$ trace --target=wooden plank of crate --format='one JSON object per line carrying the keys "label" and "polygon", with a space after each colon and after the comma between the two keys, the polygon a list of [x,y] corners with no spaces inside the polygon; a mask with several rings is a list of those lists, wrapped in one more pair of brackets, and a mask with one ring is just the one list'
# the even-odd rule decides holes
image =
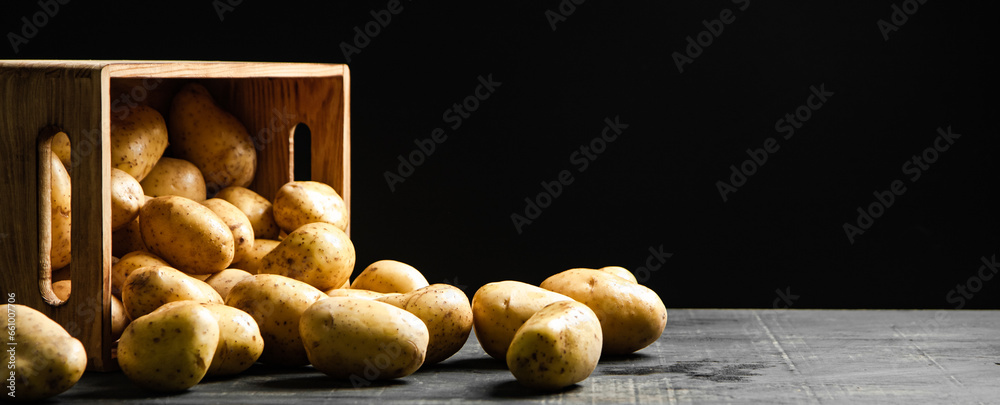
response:
{"label": "wooden plank of crate", "polygon": [[456,356],[402,379],[355,384],[334,380],[310,368],[274,368],[258,364],[236,378],[208,379],[186,392],[167,396],[139,389],[120,373],[85,375],[80,384],[58,398],[66,403],[102,400],[110,404],[141,400],[165,403],[200,403],[233,402],[249,404],[266,404],[289,400],[349,403],[494,403],[500,401],[536,403],[638,403],[646,404],[731,403],[799,404],[804,403],[995,403],[1000,387],[1000,311],[694,310],[671,309],[667,329],[659,340],[636,354],[603,358],[589,379],[556,393],[540,393],[523,388],[506,369],[504,363],[486,356],[473,335]]}
{"label": "wooden plank of crate", "polygon": [[[4,174],[0,181],[0,194],[7,196],[0,203],[0,239],[0,278],[5,293],[15,293],[15,302],[36,308],[64,326],[71,334],[82,341],[87,351],[89,366],[101,369],[110,365],[110,331],[103,327],[110,323],[110,276],[103,269],[110,268],[110,217],[103,216],[103,207],[110,205],[109,130],[107,120],[110,105],[102,97],[108,90],[108,74],[98,65],[88,63],[66,64],[58,68],[42,63],[4,63],[0,68],[0,86],[4,91],[0,99],[0,169]],[[41,249],[46,243],[39,240],[40,230],[48,227],[40,210],[40,190],[46,183],[39,180],[39,160],[47,157],[37,154],[41,130],[51,125],[58,126],[69,135],[74,156],[72,165],[71,246],[84,248],[72,248],[71,276],[73,292],[64,304],[50,294],[50,267]]]}

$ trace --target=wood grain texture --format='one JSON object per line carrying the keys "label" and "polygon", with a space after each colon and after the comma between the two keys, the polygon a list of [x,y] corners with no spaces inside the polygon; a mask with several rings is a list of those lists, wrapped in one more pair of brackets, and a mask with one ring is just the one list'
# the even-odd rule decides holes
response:
{"label": "wood grain texture", "polygon": [[506,369],[504,364],[486,356],[473,336],[456,356],[405,378],[356,387],[349,382],[333,380],[309,367],[276,369],[258,364],[236,378],[207,380],[187,392],[165,396],[141,390],[119,373],[87,373],[78,385],[59,397],[60,402],[73,403],[100,400],[104,403],[225,403],[268,404],[286,401],[344,403],[398,403],[415,404],[513,401],[533,403],[638,403],[646,404],[733,403],[804,404],[813,403],[997,403],[1000,393],[1000,311],[962,311],[672,310],[666,331],[657,342],[636,354],[602,359],[594,373],[584,381],[558,393],[539,393],[523,388]]}
{"label": "wood grain texture", "polygon": [[[0,193],[6,196],[0,203],[0,293],[15,293],[17,303],[28,305],[49,315],[85,344],[89,356],[88,369],[112,370],[118,365],[111,357],[113,343],[110,336],[111,253],[110,210],[110,115],[128,103],[148,103],[166,116],[171,95],[182,83],[196,79],[210,84],[218,101],[241,120],[258,142],[257,178],[251,188],[270,199],[281,185],[293,179],[291,134],[298,122],[308,125],[312,132],[312,179],[328,183],[341,193],[350,208],[349,77],[346,65],[289,63],[135,61],[0,61]],[[47,241],[41,231],[47,222],[38,195],[46,183],[38,181],[40,162],[47,149],[41,146],[41,129],[55,125],[69,134],[74,156],[72,167],[72,295],[64,304],[47,294],[49,279],[45,253]]]}

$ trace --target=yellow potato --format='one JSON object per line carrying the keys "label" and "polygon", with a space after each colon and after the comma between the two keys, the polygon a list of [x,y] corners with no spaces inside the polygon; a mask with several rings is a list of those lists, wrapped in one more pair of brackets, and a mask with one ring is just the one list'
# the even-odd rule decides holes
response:
{"label": "yellow potato", "polygon": [[548,304],[559,301],[572,300],[572,298],[540,288],[536,286],[516,281],[503,281],[485,284],[473,296],[472,306],[475,334],[485,352],[496,359],[505,361],[507,351],[517,330],[533,315]]}
{"label": "yellow potato", "polygon": [[312,181],[293,181],[282,186],[274,197],[273,210],[274,219],[283,231],[290,232],[306,224],[316,222],[323,222],[328,223],[346,231],[349,219],[343,199],[333,188],[326,184]]}
{"label": "yellow potato", "polygon": [[154,312],[164,311],[175,307],[191,305],[200,306],[209,310],[217,321],[220,330],[219,343],[206,374],[211,376],[232,375],[240,373],[252,366],[260,356],[263,350],[264,342],[257,324],[249,314],[238,309],[223,304],[211,303],[201,303],[194,301],[187,300],[166,303]]}
{"label": "yellow potato", "polygon": [[318,289],[323,290],[342,285],[350,276],[353,271],[356,256],[353,244],[345,233],[338,228],[326,223],[317,222],[305,225],[292,232],[261,260],[258,272],[264,274],[278,274],[308,283]]}
{"label": "yellow potato", "polygon": [[63,165],[55,154],[50,154],[51,174],[51,246],[50,257],[52,269],[63,268],[71,262],[71,180],[68,173]]}
{"label": "yellow potato", "polygon": [[601,271],[618,276],[626,280],[630,281],[634,283],[639,283],[633,273],[623,267],[617,266],[606,266],[596,270]]}
{"label": "yellow potato", "polygon": [[[462,290],[448,284],[435,284],[404,294],[394,294],[376,298],[376,301],[388,303],[415,315],[425,323],[430,334],[426,357],[423,364],[435,364],[449,358],[460,350],[467,341],[473,325],[473,315],[469,299]],[[363,291],[361,290],[346,290],[350,291]]]}
{"label": "yellow potato", "polygon": [[238,261],[250,253],[253,248],[255,238],[252,227],[249,220],[243,212],[227,201],[217,198],[212,198],[201,203],[210,209],[214,212],[227,224],[233,235],[234,241],[234,255],[233,262]]}
{"label": "yellow potato", "polygon": [[259,273],[260,263],[264,257],[280,244],[281,241],[265,239],[255,239],[254,244],[251,250],[246,253],[240,260],[234,260],[230,267],[242,269],[252,274],[256,274]]}
{"label": "yellow potato", "polygon": [[357,386],[379,380],[400,378],[411,374],[421,366],[424,360],[429,338],[428,330],[424,323],[413,314],[388,304],[366,299],[341,297],[323,299],[310,306],[302,315],[299,329],[308,357],[314,368],[335,378],[348,379]]}
{"label": "yellow potato", "polygon": [[150,313],[164,304],[174,301],[190,300],[208,303],[222,303],[223,299],[216,290],[204,282],[193,278],[174,268],[163,266],[150,266],[133,270],[124,283],[122,291],[122,300],[127,314],[133,319],[137,319],[142,316]]}
{"label": "yellow potato", "polygon": [[68,136],[65,132],[59,132],[52,136],[50,145],[52,153],[56,154],[60,160],[67,169],[69,171],[72,165],[71,152],[71,145]]}
{"label": "yellow potato", "polygon": [[177,196],[165,196],[155,198],[147,202],[140,211],[140,225],[144,243],[151,251],[176,267],[192,274],[211,274],[225,269],[231,264],[235,252],[233,234],[228,225],[210,209],[192,200]]}
{"label": "yellow potato", "polygon": [[112,295],[111,300],[111,307],[110,305],[112,323],[111,328],[111,332],[112,340],[116,340],[120,338],[124,330],[131,321],[124,309],[124,305],[118,297]]}
{"label": "yellow potato", "polygon": [[219,293],[221,297],[225,298],[234,286],[240,281],[248,277],[252,276],[252,274],[243,270],[231,268],[211,275],[204,281]]}
{"label": "yellow potato", "polygon": [[573,301],[560,301],[548,305],[537,312],[517,330],[506,356],[508,368],[518,381],[528,387],[546,390],[557,390],[584,380],[594,371],[601,356],[603,337],[600,323],[595,313],[586,305]]}
{"label": "yellow potato", "polygon": [[231,186],[220,190],[215,196],[215,198],[221,198],[231,203],[242,211],[248,218],[252,226],[255,238],[268,239],[277,239],[280,233],[280,229],[274,219],[272,203],[255,192],[244,187]]}
{"label": "yellow potato", "polygon": [[185,160],[166,157],[162,157],[156,164],[146,177],[140,182],[143,192],[147,195],[154,197],[173,195],[180,196],[199,202],[206,200],[206,183],[200,170],[193,164]]}
{"label": "yellow potato", "polygon": [[4,372],[5,386],[14,385],[13,399],[10,395],[11,389],[5,388],[4,397],[9,400],[22,401],[35,401],[60,394],[76,384],[83,374],[87,364],[87,358],[83,344],[68,333],[58,324],[42,313],[32,308],[17,304],[8,304],[6,308],[8,320],[12,319],[14,323],[13,328],[8,327],[9,339],[4,339],[7,343],[14,342],[16,346],[4,344],[5,358],[9,357],[13,362],[13,368]]}
{"label": "yellow potato", "polygon": [[352,289],[364,289],[386,293],[407,293],[425,287],[429,285],[425,277],[415,268],[407,264],[392,260],[380,260],[370,265],[359,274],[351,285]]}
{"label": "yellow potato", "polygon": [[603,354],[628,354],[639,350],[654,342],[662,334],[667,322],[667,311],[661,299],[652,289],[603,271],[588,269],[571,269],[552,276],[541,283],[541,287],[570,297],[588,306],[598,315],[604,335]]}
{"label": "yellow potato", "polygon": [[144,204],[145,200],[142,187],[131,175],[119,169],[111,168],[111,202],[112,230],[115,231],[124,227],[134,220],[139,215],[139,210]]}
{"label": "yellow potato", "polygon": [[165,266],[169,268],[170,264],[154,254],[147,251],[140,250],[126,254],[116,264],[112,266],[112,291],[118,291],[119,295],[127,277],[133,271],[141,267],[154,266]]}
{"label": "yellow potato", "polygon": [[153,168],[166,149],[168,140],[166,124],[161,114],[148,106],[139,105],[128,109],[127,113],[112,115],[111,120],[110,143],[112,167],[122,170],[141,182]]}
{"label": "yellow potato", "polygon": [[267,274],[257,274],[242,280],[234,286],[227,296],[224,303],[248,313],[258,325],[265,344],[260,360],[264,363],[286,366],[301,366],[309,363],[299,332],[299,323],[303,312],[316,301],[325,297],[323,292],[303,282],[279,275]]}
{"label": "yellow potato", "polygon": [[182,391],[194,386],[205,376],[212,362],[220,341],[220,330],[219,323],[210,310],[197,305],[178,305],[137,318],[126,328],[119,342],[117,351],[118,361],[123,373],[132,381],[143,388],[159,391]]}
{"label": "yellow potato", "polygon": [[190,83],[183,86],[176,94],[172,102],[169,117],[169,130],[171,150],[178,157],[189,161],[198,167],[202,173],[210,195],[214,195],[217,191],[230,186],[248,186],[253,179],[256,167],[256,150],[247,129],[236,117],[220,108],[203,85],[195,83]]}
{"label": "yellow potato", "polygon": [[121,257],[133,252],[147,249],[142,239],[140,221],[138,216],[122,228],[112,232],[112,254]]}

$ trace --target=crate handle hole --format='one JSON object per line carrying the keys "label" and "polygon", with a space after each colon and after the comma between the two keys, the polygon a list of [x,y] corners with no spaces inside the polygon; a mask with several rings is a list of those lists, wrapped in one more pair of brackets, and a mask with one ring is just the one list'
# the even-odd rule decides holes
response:
{"label": "crate handle hole", "polygon": [[294,127],[292,136],[293,165],[293,179],[299,181],[310,181],[312,169],[311,160],[311,130],[305,123],[299,123]]}
{"label": "crate handle hole", "polygon": [[[66,133],[57,127],[51,126],[42,129],[39,135],[37,160],[38,220],[39,271],[38,280],[40,293],[44,301],[50,305],[57,306],[65,304],[70,294],[69,288],[68,274],[58,277],[67,281],[60,281],[60,294],[55,293],[53,278],[53,248],[57,249],[61,246],[69,246],[69,239],[53,241],[53,221],[65,217],[57,216],[62,214],[53,212],[53,186],[59,192],[70,192],[66,185],[52,182],[56,171],[65,171],[71,178],[71,168],[66,168],[54,149],[69,150],[69,138]],[[68,273],[70,268],[67,264],[57,263],[61,265],[63,272]],[[59,222],[64,225],[68,228],[68,222]]]}

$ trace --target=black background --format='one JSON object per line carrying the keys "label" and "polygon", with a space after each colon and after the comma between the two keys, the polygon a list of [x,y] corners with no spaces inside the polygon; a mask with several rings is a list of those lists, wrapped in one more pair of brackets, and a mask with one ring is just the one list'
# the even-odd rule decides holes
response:
{"label": "black background", "polygon": [[[1000,279],[976,281],[981,257],[991,258],[1000,250],[994,197],[997,147],[995,15],[982,9],[987,3],[928,0],[885,40],[876,21],[889,20],[898,1],[836,2],[750,1],[745,11],[732,1],[639,2],[585,1],[552,28],[545,11],[559,12],[561,2],[466,2],[462,4],[403,0],[401,11],[349,60],[342,49],[388,2],[242,2],[220,15],[210,1],[158,6],[70,1],[15,53],[8,40],[0,48],[0,57],[12,59],[128,59],[265,61],[349,63],[352,77],[353,238],[358,254],[357,272],[375,260],[390,258],[413,264],[432,282],[456,283],[470,295],[485,282],[514,278],[534,284],[565,268],[621,265],[636,271],[657,248],[672,254],[657,271],[639,274],[672,307],[917,308],[1000,308]],[[843,228],[897,178],[908,188],[852,245]],[[716,186],[771,136],[781,147],[724,203]],[[564,169],[575,178],[520,234],[510,219]],[[384,176],[439,126],[449,137],[392,191]],[[726,8],[736,17],[681,73],[670,55],[680,51]],[[940,126],[962,135],[916,182],[901,170],[903,163],[932,146]],[[813,85],[834,93],[788,141],[775,131],[775,122],[805,103]],[[629,127],[581,173],[570,154],[601,135],[605,117],[617,117]],[[474,93],[480,75],[503,83],[454,131],[443,112]],[[42,6],[28,1],[3,5],[0,33],[17,32]],[[960,301],[955,285],[969,283],[979,290]]]}

